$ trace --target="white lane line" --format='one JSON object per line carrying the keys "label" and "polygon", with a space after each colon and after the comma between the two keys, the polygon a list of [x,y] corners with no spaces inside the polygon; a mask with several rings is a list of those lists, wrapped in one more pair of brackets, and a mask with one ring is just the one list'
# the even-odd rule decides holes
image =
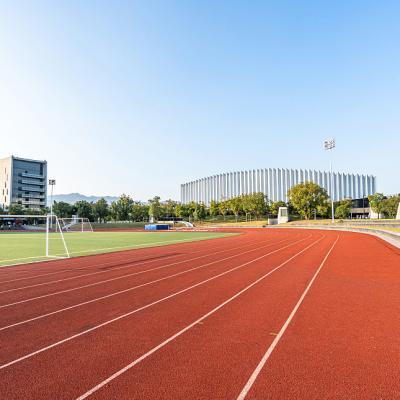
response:
{"label": "white lane line", "polygon": [[113,374],[109,377],[76,399],[77,400],[83,400],[85,399],[133,367],[183,334],[219,310],[226,305],[231,302],[270,275],[313,246],[323,239],[325,235],[319,239],[274,268],[243,289],[195,321],[170,337],[144,354],[140,357],[136,359],[126,366]]}
{"label": "white lane line", "polygon": [[[219,238],[230,237],[230,235],[226,236],[216,235],[212,235],[208,236],[200,236],[196,238],[167,240],[158,242],[136,244],[103,248],[98,248],[89,250],[85,250],[77,252],[70,251],[70,254],[74,254],[76,255],[83,254],[87,254],[91,252],[95,252],[93,255],[106,253],[96,253],[97,252],[106,250],[108,252],[109,250],[126,249],[144,248],[145,249],[151,247],[159,247],[166,243],[175,244],[173,243],[191,242],[200,241]],[[36,257],[29,257],[25,258],[5,259],[0,259],[1,264],[5,262],[12,261],[18,261],[30,258],[34,258]],[[0,265],[0,268],[9,267],[15,265],[19,265],[22,263],[13,263],[11,264]],[[36,262],[43,262],[42,256],[38,256],[36,258],[40,260]],[[57,254],[54,256],[65,256],[65,252],[61,254]]]}
{"label": "white lane line", "polygon": [[324,258],[319,267],[315,273],[287,319],[277,335],[269,347],[250,377],[237,398],[237,400],[244,400],[257,378],[272,353],[282,337],[293,318],[298,310],[304,299],[325,263],[339,239],[338,235],[335,241]]}
{"label": "white lane line", "polygon": [[[58,274],[62,274],[72,272],[76,272],[76,268],[74,271],[74,265],[77,261],[73,259],[69,259],[70,263],[63,268],[72,267],[70,268],[46,273],[42,274],[32,275],[31,274],[36,271],[31,269],[27,270],[13,271],[19,273],[29,273],[29,276],[25,276],[18,278],[4,281],[0,281],[0,284],[16,282],[18,281],[36,279],[40,277],[48,276]],[[105,258],[112,258],[112,261],[101,263],[90,263],[79,268],[79,269],[83,269],[92,270],[91,266],[92,267],[96,268],[115,265],[119,261],[129,263],[127,262],[136,263],[137,261],[141,262],[141,260],[136,257],[132,258],[127,258],[125,252],[122,252],[122,255],[117,255],[114,253],[105,253],[101,255]],[[221,246],[214,246],[210,249],[203,249],[180,254],[167,254],[162,258],[164,259],[186,255],[199,253],[225,247],[226,243]],[[147,262],[154,262],[159,260],[154,259],[152,260],[144,260]],[[235,238],[241,235],[236,235],[231,237],[221,237],[224,238]],[[248,242],[248,244],[254,243],[258,242],[253,240]],[[143,250],[151,250],[151,248],[146,248]],[[90,257],[86,259],[90,262]],[[143,254],[142,257],[148,254]],[[282,236],[286,237],[288,234]],[[204,243],[205,241],[199,241]],[[26,264],[32,264],[31,262]]]}
{"label": "white lane line", "polygon": [[[277,242],[272,243],[262,246],[231,256],[221,259],[217,260],[170,275],[151,281],[135,286],[106,295],[90,300],[73,305],[28,319],[15,323],[6,326],[0,327],[0,331],[2,331],[17,326],[34,321],[69,310],[98,301],[135,290],[152,284],[156,283],[178,276],[215,264],[252,252],[274,245],[275,245],[287,240],[282,240]],[[16,304],[15,302],[10,305]],[[236,248],[237,251],[240,248]],[[95,284],[90,285],[85,286],[91,286]],[[16,303],[20,304],[21,302]],[[1,308],[6,306],[2,306]]]}
{"label": "white lane line", "polygon": [[[159,259],[155,260],[149,260],[137,263],[120,266],[109,270],[92,272],[65,278],[49,281],[44,282],[36,284],[19,287],[0,291],[0,294],[8,293],[37,287],[51,285],[57,283],[68,281],[84,277],[108,273],[122,269],[124,269],[159,261]],[[180,261],[176,263],[166,265],[169,266],[202,258],[225,251],[238,249],[236,247],[225,250],[219,251],[215,253],[208,253],[202,256]],[[244,247],[259,242],[256,241],[240,247]],[[151,271],[158,268],[141,271],[137,273],[143,273],[147,271]],[[171,258],[172,256],[168,257],[164,257],[163,259]],[[129,275],[124,275],[121,277],[127,276],[131,276]],[[102,282],[109,282],[106,280]],[[81,287],[86,287],[85,285]]]}
{"label": "white lane line", "polygon": [[[280,248],[242,264],[224,272],[216,275],[176,292],[152,302],[126,313],[85,330],[66,338],[40,349],[4,364],[0,366],[0,370],[4,369],[10,366],[60,345],[99,329],[120,320],[128,317],[141,311],[191,290],[213,280],[239,269],[268,256],[292,246],[297,243],[309,239],[312,235],[308,236],[308,237]],[[314,244],[321,240],[324,236],[320,237]]]}
{"label": "white lane line", "polygon": [[[213,255],[225,252],[230,251],[241,249],[250,245],[251,244],[247,244],[247,245],[211,253],[205,255],[168,264],[166,264],[156,267],[123,275],[92,283],[72,288],[46,294],[18,301],[11,303],[0,305],[0,309],[6,308],[17,305],[45,298],[75,291],[80,290],[86,288],[95,286],[129,277],[143,274],[157,270],[164,269],[173,266],[186,263]],[[272,246],[281,242],[289,240],[290,239],[284,239],[277,242],[270,243],[268,246]],[[117,268],[112,269],[116,270]]]}

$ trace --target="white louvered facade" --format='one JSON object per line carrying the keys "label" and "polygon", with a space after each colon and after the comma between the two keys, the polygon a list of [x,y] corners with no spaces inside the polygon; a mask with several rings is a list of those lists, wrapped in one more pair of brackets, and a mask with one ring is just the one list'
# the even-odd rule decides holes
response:
{"label": "white louvered facade", "polygon": [[[312,181],[325,188],[330,196],[330,172],[312,170],[269,168],[267,169],[260,169],[225,173],[211,176],[186,183],[181,185],[181,202],[185,204],[192,201],[197,202],[202,202],[208,205],[212,200],[219,201],[226,200],[244,194],[249,194],[259,192],[263,192],[272,201],[276,201],[281,200],[287,202],[287,190],[298,183],[308,181]],[[333,172],[332,176],[333,180],[333,197],[335,201],[347,198],[351,198],[355,199],[372,194],[376,192],[376,177],[371,175],[364,175]]]}

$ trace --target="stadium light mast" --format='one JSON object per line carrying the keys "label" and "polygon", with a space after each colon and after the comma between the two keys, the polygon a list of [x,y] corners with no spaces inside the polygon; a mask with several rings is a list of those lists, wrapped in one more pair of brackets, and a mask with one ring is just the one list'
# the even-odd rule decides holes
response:
{"label": "stadium light mast", "polygon": [[52,228],[53,214],[53,188],[56,183],[56,180],[54,179],[49,179],[49,181],[48,182],[51,187],[51,200],[50,213],[51,217],[50,221],[50,225]]}
{"label": "stadium light mast", "polygon": [[[333,185],[333,181],[332,160],[332,156],[331,154],[330,163],[330,187],[331,205],[332,219],[332,223],[334,223],[334,200]],[[336,144],[334,138],[329,138],[324,141],[324,149],[327,151],[331,151],[335,148]]]}

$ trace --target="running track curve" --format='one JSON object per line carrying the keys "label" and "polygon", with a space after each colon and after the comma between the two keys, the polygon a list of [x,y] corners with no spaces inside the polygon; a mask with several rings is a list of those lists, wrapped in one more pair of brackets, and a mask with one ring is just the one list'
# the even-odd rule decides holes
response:
{"label": "running track curve", "polygon": [[243,229],[239,235],[193,243],[187,243],[6,268],[0,269],[0,399],[362,399],[400,399],[400,334],[400,251],[373,236],[348,232],[284,229]]}

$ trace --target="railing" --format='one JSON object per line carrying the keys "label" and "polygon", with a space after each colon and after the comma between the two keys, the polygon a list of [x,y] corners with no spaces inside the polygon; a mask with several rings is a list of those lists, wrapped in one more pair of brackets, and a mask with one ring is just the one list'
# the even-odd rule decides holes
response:
{"label": "railing", "polygon": [[39,178],[43,179],[44,177],[45,176],[41,174],[27,173],[23,173],[25,172],[21,173],[21,176],[26,177],[37,178]]}
{"label": "railing", "polygon": [[45,190],[44,188],[30,187],[23,187],[19,190],[26,191],[31,191],[40,192],[44,192]]}
{"label": "railing", "polygon": [[21,180],[22,185],[23,184],[36,185],[44,186],[45,184],[45,182],[34,181],[28,180],[23,180],[25,179]]}

